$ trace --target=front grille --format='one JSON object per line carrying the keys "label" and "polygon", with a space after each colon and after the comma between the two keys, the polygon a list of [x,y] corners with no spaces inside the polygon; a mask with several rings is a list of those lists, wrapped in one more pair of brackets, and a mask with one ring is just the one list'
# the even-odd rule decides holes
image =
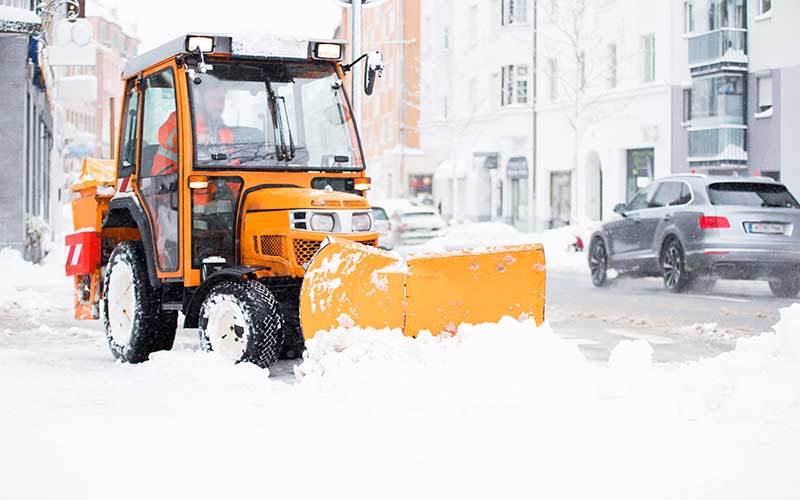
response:
{"label": "front grille", "polygon": [[317,240],[299,239],[295,239],[293,242],[294,253],[298,264],[303,265],[307,264],[319,249],[321,245],[321,241]]}
{"label": "front grille", "polygon": [[284,237],[272,235],[263,235],[258,239],[258,243],[256,247],[256,252],[265,255],[280,257],[284,255]]}
{"label": "front grille", "polygon": [[367,208],[367,206],[365,202],[361,200],[344,200],[343,203],[345,207],[356,208]]}

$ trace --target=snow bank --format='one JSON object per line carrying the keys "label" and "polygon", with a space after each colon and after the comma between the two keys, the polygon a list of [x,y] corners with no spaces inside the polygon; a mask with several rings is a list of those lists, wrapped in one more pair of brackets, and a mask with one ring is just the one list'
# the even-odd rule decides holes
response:
{"label": "snow bank", "polygon": [[648,343],[625,341],[614,351],[608,364],[588,363],[575,345],[560,338],[547,327],[506,319],[495,325],[463,325],[456,336],[406,338],[397,331],[337,330],[315,336],[297,373],[298,384],[287,384],[250,365],[231,365],[211,353],[179,351],[157,354],[145,365],[97,364],[91,368],[43,362],[28,352],[0,350],[0,443],[0,483],[6,498],[224,498],[520,498],[709,499],[796,498],[800,480],[795,468],[800,441],[800,304],[784,310],[774,332],[740,342],[736,350],[713,359],[679,365],[653,364]]}
{"label": "snow bank", "polygon": [[71,281],[64,276],[63,248],[56,243],[56,247],[46,258],[44,263],[40,265],[25,261],[19,251],[8,248],[0,249],[0,267],[3,271],[3,277],[0,281],[0,312],[19,309],[31,312],[49,308],[56,304],[71,303],[72,299]]}
{"label": "snow bank", "polygon": [[576,237],[581,237],[587,248],[595,223],[589,223],[545,231],[541,233],[522,233],[512,226],[497,222],[459,224],[448,227],[443,235],[421,245],[405,248],[409,254],[492,246],[527,243],[543,243],[545,250],[548,270],[573,273],[588,274],[587,254],[583,252],[575,252],[569,247],[576,242]]}

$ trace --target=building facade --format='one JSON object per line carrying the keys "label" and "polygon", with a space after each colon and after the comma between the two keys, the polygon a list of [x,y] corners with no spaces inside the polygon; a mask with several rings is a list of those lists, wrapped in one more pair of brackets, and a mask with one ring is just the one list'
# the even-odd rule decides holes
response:
{"label": "building facade", "polygon": [[10,247],[19,250],[30,260],[39,260],[44,253],[46,227],[50,224],[54,209],[51,193],[52,183],[51,154],[53,146],[53,126],[49,88],[49,72],[40,59],[39,42],[35,36],[41,28],[41,20],[33,10],[35,2],[27,0],[0,0],[0,131],[0,176],[3,180],[0,188],[0,248]]}
{"label": "building facade", "polygon": [[422,146],[429,163],[435,167],[434,181],[435,201],[444,218],[459,220],[502,220],[525,230],[532,229],[533,101],[533,3],[524,1],[476,0],[470,1],[422,0],[422,113],[420,123]]}
{"label": "building facade", "polygon": [[[433,170],[421,151],[419,126],[420,114],[420,0],[390,0],[371,6],[365,6],[362,15],[362,50],[366,52],[380,50],[384,59],[385,68],[382,78],[375,84],[373,95],[361,97],[361,112],[360,133],[370,175],[373,180],[372,197],[411,197],[430,198]],[[352,32],[351,9],[344,7],[340,26],[337,37],[350,41]]]}
{"label": "building facade", "polygon": [[[86,20],[91,28],[91,45],[95,52],[94,65],[70,65],[56,68],[60,93],[58,117],[62,132],[65,187],[69,186],[80,172],[83,158],[89,157],[112,158],[115,153],[111,142],[112,114],[117,121],[122,90],[120,76],[126,61],[138,53],[139,42],[134,29],[121,21],[115,9],[107,8],[99,3],[89,1],[86,5]],[[69,92],[73,86],[90,87],[89,92]],[[116,109],[111,109],[112,98]]]}
{"label": "building facade", "polygon": [[793,32],[800,21],[800,3],[761,0],[684,0],[682,20],[691,79],[683,92],[683,123],[686,129],[688,147],[686,168],[701,172],[741,175],[766,175],[782,181],[795,193],[800,193],[800,173],[793,167],[794,159],[800,155],[800,144],[792,139],[800,132],[800,56],[795,50],[786,50],[785,42],[796,38]]}

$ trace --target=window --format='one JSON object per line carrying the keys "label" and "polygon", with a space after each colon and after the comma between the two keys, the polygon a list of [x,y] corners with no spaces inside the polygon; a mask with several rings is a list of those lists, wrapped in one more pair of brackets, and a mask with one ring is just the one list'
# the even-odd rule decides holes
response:
{"label": "window", "polygon": [[579,82],[579,88],[582,92],[586,87],[586,55],[585,51],[581,51],[578,56],[579,76],[580,81]]}
{"label": "window", "polygon": [[686,185],[682,182],[670,182],[662,182],[653,200],[650,204],[650,207],[663,207],[680,205],[682,197],[682,189]]}
{"label": "window", "polygon": [[631,200],[638,189],[648,186],[652,181],[654,177],[654,148],[643,148],[641,149],[635,149],[627,150],[627,167],[626,190],[626,199]]}
{"label": "window", "polygon": [[758,14],[764,14],[771,11],[771,0],[757,0],[757,4]]}
{"label": "window", "polygon": [[617,49],[617,45],[613,43],[608,45],[608,63],[609,65],[608,70],[607,81],[609,88],[615,88],[617,85],[618,72]]}
{"label": "window", "polygon": [[783,185],[770,183],[724,182],[711,184],[708,188],[709,197],[712,205],[724,205],[758,207],[794,208],[800,208],[796,200]]}
{"label": "window", "polygon": [[626,208],[626,211],[632,211],[639,210],[651,207],[656,189],[658,185],[654,184],[639,190],[630,202]]}
{"label": "window", "polygon": [[522,24],[528,22],[528,0],[501,0],[501,17],[502,15],[501,24],[504,25]]}
{"label": "window", "polygon": [[686,0],[683,4],[683,34],[689,34],[694,33],[695,29],[694,10],[693,0]]}
{"label": "window", "polygon": [[729,74],[710,78],[697,78],[693,80],[690,107],[693,120],[705,120],[714,121],[708,125],[715,125],[720,123],[729,124],[744,124],[744,87],[745,83],[743,75]]}
{"label": "window", "polygon": [[692,118],[692,105],[691,101],[692,97],[692,93],[691,89],[683,89],[683,122],[688,123]]}
{"label": "window", "polygon": [[554,100],[558,98],[558,71],[557,60],[554,58],[550,58],[548,62],[549,90],[550,90],[550,99]]}
{"label": "window", "polygon": [[655,66],[655,37],[653,34],[649,34],[642,37],[643,69],[643,82],[647,83],[655,80],[656,67]]}
{"label": "window", "polygon": [[517,104],[527,104],[528,100],[528,86],[529,82],[528,69],[528,65],[509,65],[502,68],[501,99],[501,105],[505,106]]}
{"label": "window", "polygon": [[449,45],[449,27],[444,25],[442,35],[442,40],[443,48],[446,50],[450,48]]}
{"label": "window", "polygon": [[765,76],[757,79],[758,95],[758,112],[764,112],[772,109],[773,102],[772,97],[772,76]]}
{"label": "window", "polygon": [[550,0],[550,12],[551,16],[557,16],[559,11],[559,7],[558,0]]}
{"label": "window", "polygon": [[443,96],[442,101],[442,116],[444,120],[448,119],[449,115],[449,107],[448,98],[447,96]]}

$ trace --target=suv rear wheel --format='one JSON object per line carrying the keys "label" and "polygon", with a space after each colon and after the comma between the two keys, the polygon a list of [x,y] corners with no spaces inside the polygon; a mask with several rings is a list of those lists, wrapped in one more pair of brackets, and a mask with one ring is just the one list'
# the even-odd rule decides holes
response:
{"label": "suv rear wheel", "polygon": [[779,280],[773,280],[769,281],[769,288],[774,296],[782,298],[795,298],[800,292],[800,281],[796,278],[787,278]]}
{"label": "suv rear wheel", "polygon": [[691,280],[685,264],[685,256],[681,244],[675,239],[670,239],[663,248],[661,261],[662,265],[664,286],[669,292],[678,293],[685,291],[691,283]]}

